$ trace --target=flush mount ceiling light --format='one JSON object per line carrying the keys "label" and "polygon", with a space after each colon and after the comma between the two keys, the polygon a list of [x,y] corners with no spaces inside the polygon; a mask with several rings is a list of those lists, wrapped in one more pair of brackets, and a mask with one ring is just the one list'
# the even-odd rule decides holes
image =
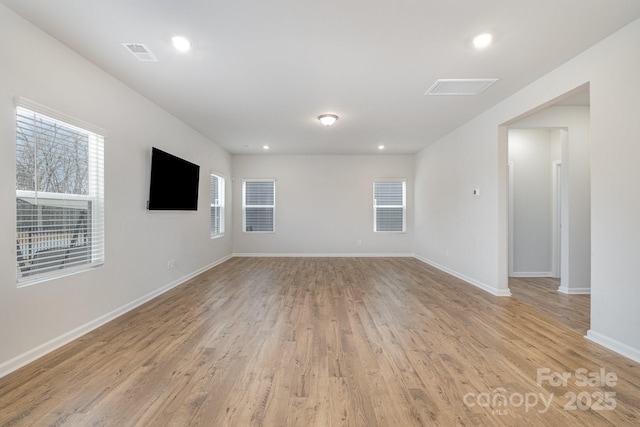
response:
{"label": "flush mount ceiling light", "polygon": [[318,120],[324,125],[326,126],[330,126],[334,124],[337,120],[338,116],[334,114],[325,114],[318,116]]}
{"label": "flush mount ceiling light", "polygon": [[474,37],[474,38],[472,42],[475,48],[478,49],[483,49],[489,46],[492,42],[492,35],[489,33],[484,33]]}
{"label": "flush mount ceiling light", "polygon": [[185,52],[191,49],[191,42],[187,39],[185,37],[180,36],[176,36],[172,37],[172,39],[173,47],[182,52]]}

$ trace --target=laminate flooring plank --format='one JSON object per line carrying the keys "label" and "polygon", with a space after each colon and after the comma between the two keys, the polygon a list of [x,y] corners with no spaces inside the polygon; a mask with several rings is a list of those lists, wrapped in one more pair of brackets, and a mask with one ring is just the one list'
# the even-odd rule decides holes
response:
{"label": "laminate flooring plank", "polygon": [[[230,259],[0,380],[0,426],[323,426],[635,426],[640,425],[640,365],[584,338],[584,314],[589,299],[558,296],[554,281],[515,283],[513,298],[498,298],[413,258],[264,258]],[[587,374],[615,373],[616,383],[584,385],[577,380],[580,370]],[[539,378],[540,369],[570,376],[563,385]],[[538,307],[555,298],[544,310]]]}
{"label": "laminate flooring plank", "polygon": [[548,278],[520,278],[510,277],[509,285],[513,298],[556,320],[560,323],[585,336],[590,326],[590,295],[569,295],[559,292],[560,279]]}

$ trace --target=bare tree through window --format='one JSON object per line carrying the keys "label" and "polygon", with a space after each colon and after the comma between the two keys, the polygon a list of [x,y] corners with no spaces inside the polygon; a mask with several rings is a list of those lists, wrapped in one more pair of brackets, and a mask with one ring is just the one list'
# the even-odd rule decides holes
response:
{"label": "bare tree through window", "polygon": [[16,132],[16,194],[17,216],[17,252],[18,278],[44,273],[90,263],[94,260],[93,248],[96,189],[92,189],[92,150],[95,151],[95,134],[23,108],[18,108]]}

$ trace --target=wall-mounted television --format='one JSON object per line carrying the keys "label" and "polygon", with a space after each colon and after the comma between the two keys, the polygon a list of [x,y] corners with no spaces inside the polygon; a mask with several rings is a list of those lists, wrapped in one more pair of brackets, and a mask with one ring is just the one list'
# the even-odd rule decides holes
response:
{"label": "wall-mounted television", "polygon": [[149,199],[147,205],[148,210],[186,210],[193,211],[197,210],[200,166],[156,148],[152,147],[151,169]]}

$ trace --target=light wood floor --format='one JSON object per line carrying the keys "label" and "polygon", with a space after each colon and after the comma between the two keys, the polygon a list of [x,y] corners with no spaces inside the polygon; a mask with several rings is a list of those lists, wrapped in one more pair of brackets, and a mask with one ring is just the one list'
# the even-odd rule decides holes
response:
{"label": "light wood floor", "polygon": [[[498,298],[411,258],[234,258],[18,371],[0,379],[0,426],[251,426],[470,426],[635,426],[640,425],[640,365],[592,343],[574,331],[513,298]],[[574,374],[578,371],[615,373],[617,382],[602,386],[586,385]],[[538,369],[571,374],[565,386],[538,379]]]}
{"label": "light wood floor", "polygon": [[548,278],[509,278],[509,285],[513,298],[529,306],[584,336],[590,327],[590,295],[569,295],[559,292],[560,279]]}

